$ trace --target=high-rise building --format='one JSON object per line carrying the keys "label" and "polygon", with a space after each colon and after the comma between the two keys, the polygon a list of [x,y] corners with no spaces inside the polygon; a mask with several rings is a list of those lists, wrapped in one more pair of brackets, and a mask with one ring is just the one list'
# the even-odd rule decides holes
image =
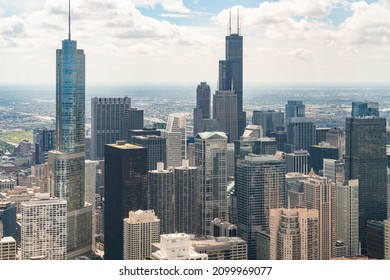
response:
{"label": "high-rise building", "polygon": [[227,135],[223,132],[203,132],[196,135],[195,140],[195,165],[199,167],[200,192],[199,199],[200,224],[199,233],[203,235],[210,235],[212,232],[212,226],[211,222],[216,218],[227,220],[227,188],[226,161]]}
{"label": "high-rise building", "polygon": [[315,130],[314,119],[310,118],[302,117],[293,117],[289,119],[289,123],[287,129],[287,144],[285,144],[285,152],[292,152],[295,150],[308,150],[309,146],[315,144],[315,138],[316,134]]}
{"label": "high-rise building", "polygon": [[364,116],[360,118],[346,118],[346,145],[345,168],[345,180],[359,179],[359,240],[360,240],[363,254],[365,253],[366,243],[366,221],[371,220],[384,221],[387,217],[387,194],[388,190],[387,183],[386,135],[386,118]]}
{"label": "high-rise building", "polygon": [[140,146],[126,143],[118,140],[116,144],[107,144],[105,148],[105,182],[104,219],[105,223],[104,227],[105,237],[105,254],[104,258],[110,260],[121,260],[123,257],[123,219],[127,217],[130,211],[136,211],[140,209],[147,209],[147,149]]}
{"label": "high-rise building", "polygon": [[368,116],[379,117],[379,103],[375,102],[352,102],[352,109],[351,116],[352,118],[356,118]]}
{"label": "high-rise building", "polygon": [[0,235],[0,260],[15,260],[18,258],[16,241],[13,237],[7,236],[9,237],[2,237],[1,233]]}
{"label": "high-rise building", "polygon": [[247,260],[247,246],[246,242],[242,238],[236,237],[213,237],[210,236],[197,238],[191,240],[191,245],[193,249],[197,252],[201,254],[207,254],[209,260]]}
{"label": "high-rise building", "polygon": [[49,166],[49,189],[52,196],[67,201],[67,257],[72,258],[92,252],[92,209],[91,205],[85,203],[85,128],[85,57],[84,50],[77,48],[77,41],[71,39],[70,22],[70,4],[69,6],[69,29],[68,38],[62,41],[62,49],[57,49],[56,54],[56,143],[55,150],[50,151],[48,160]]}
{"label": "high-rise building", "polygon": [[129,131],[132,130],[139,130],[143,129],[144,125],[144,111],[136,108],[127,108],[124,113],[122,122],[122,126],[120,135],[121,139],[127,141],[129,138]]}
{"label": "high-rise building", "polygon": [[332,159],[326,159],[326,157],[323,161],[323,176],[336,183],[340,183],[339,182],[343,183],[344,181],[344,163],[338,160]]}
{"label": "high-rise building", "polygon": [[367,247],[367,255],[369,258],[378,259],[384,259],[385,257],[385,225],[386,225],[385,221],[368,220],[367,223],[366,241]]}
{"label": "high-rise building", "polygon": [[96,214],[97,210],[96,195],[98,192],[98,177],[99,165],[99,161],[86,160],[85,163],[85,198],[86,202],[92,205],[92,233],[93,249],[95,244],[96,222]]}
{"label": "high-rise building", "polygon": [[148,171],[148,209],[153,209],[155,213],[160,220],[160,233],[163,234],[171,233],[175,232],[174,226],[175,218],[174,180],[174,174],[172,170],[164,170],[164,162],[158,162],[155,170]]}
{"label": "high-rise building", "polygon": [[123,260],[143,260],[151,257],[151,244],[154,243],[159,242],[160,238],[159,225],[160,221],[155,214],[153,210],[139,210],[135,211],[129,211],[128,217],[123,219]]}
{"label": "high-rise building", "polygon": [[304,200],[306,203],[305,208],[318,210],[319,216],[319,257],[323,260],[329,260],[334,257],[336,257],[336,212],[337,208],[336,199],[336,183],[327,180],[327,178],[318,176],[312,176],[303,182],[304,194]]}
{"label": "high-rise building", "polygon": [[56,139],[55,138],[56,133],[54,129],[42,128],[35,128],[37,129],[33,129],[33,143],[35,151],[34,164],[41,164],[47,162],[48,158],[48,151],[49,151],[55,148]]}
{"label": "high-rise building", "polygon": [[286,129],[287,129],[292,117],[305,117],[305,106],[302,101],[289,100],[287,104],[285,106],[285,125]]}
{"label": "high-rise building", "polygon": [[342,241],[346,249],[345,252],[345,256],[355,256],[360,254],[359,249],[359,181],[355,179],[351,180],[344,184],[341,182],[337,182],[336,187],[337,218],[336,223],[336,236],[338,241]]}
{"label": "high-rise building", "polygon": [[104,150],[105,144],[111,144],[116,143],[117,140],[125,140],[121,134],[121,130],[123,126],[125,111],[131,108],[131,100],[129,97],[117,98],[101,98],[95,97],[91,99],[91,160],[99,160],[104,159]]}
{"label": "high-rise building", "polygon": [[175,205],[175,232],[185,232],[189,234],[194,234],[198,232],[200,223],[199,208],[200,181],[198,167],[189,166],[189,160],[183,160],[182,166],[176,167],[173,169],[174,175]]}
{"label": "high-rise building", "polygon": [[43,194],[37,199],[22,203],[21,254],[21,259],[24,260],[42,259],[53,260],[65,260],[67,256],[67,212],[66,201],[55,198],[50,198],[49,193]]}
{"label": "high-rise building", "polygon": [[239,138],[238,126],[237,107],[238,97],[234,91],[216,91],[213,97],[213,117],[218,123],[218,130],[226,133],[228,137],[229,142],[233,142]]}
{"label": "high-rise building", "polygon": [[[144,135],[142,136],[136,136],[132,137],[132,143],[143,147],[147,148],[148,162],[148,170],[155,170],[158,162],[163,162],[165,165],[167,162],[166,141],[167,139],[160,136],[152,135]],[[158,217],[160,215],[157,213]]]}
{"label": "high-rise building", "polygon": [[196,108],[194,108],[193,115],[193,135],[195,135],[199,132],[203,132],[202,125],[202,121],[211,118],[211,112],[210,108],[211,104],[211,96],[210,87],[206,82],[202,82],[197,86],[196,93]]}
{"label": "high-rise building", "polygon": [[315,139],[316,137],[316,143],[314,144],[318,145],[322,142],[326,142],[326,136],[328,132],[329,132],[331,128],[321,127],[320,128],[316,128],[316,134]]}
{"label": "high-rise building", "polygon": [[313,168],[314,172],[317,174],[322,170],[324,169],[323,164],[324,159],[332,159],[336,160],[339,159],[339,151],[337,147],[332,146],[328,143],[324,142],[322,142],[317,145],[313,145],[309,146],[308,154],[309,153],[310,154],[309,159],[309,168]]}
{"label": "high-rise building", "polygon": [[331,128],[327,133],[325,142],[329,143],[331,146],[338,147],[339,151],[339,159],[342,161],[345,155],[345,134],[343,130],[339,128]]}
{"label": "high-rise building", "polygon": [[309,174],[309,157],[310,157],[309,153],[305,150],[296,150],[292,153],[286,153],[285,155],[286,167],[286,172],[290,173],[291,172],[297,172],[305,174]]}
{"label": "high-rise building", "polygon": [[16,218],[17,212],[16,203],[5,199],[4,200],[0,200],[0,235],[4,237],[11,237],[17,240],[17,223]]}
{"label": "high-rise building", "polygon": [[225,60],[219,60],[219,83],[218,90],[223,91],[234,91],[237,96],[237,101],[238,135],[242,135],[244,131],[246,124],[246,113],[243,109],[243,38],[240,33],[239,17],[237,15],[237,32],[232,34],[231,25],[231,16],[229,22],[229,29],[228,34],[225,38]]}
{"label": "high-rise building", "polygon": [[170,167],[181,166],[182,161],[185,157],[186,145],[186,116],[183,114],[172,114],[168,116],[168,120],[167,124],[166,129],[161,131],[161,136],[166,139],[166,143],[167,149],[166,147],[167,159],[167,166]]}
{"label": "high-rise building", "polygon": [[284,116],[283,112],[279,111],[269,110],[255,110],[253,111],[252,120],[252,124],[257,125],[261,125],[263,129],[264,133],[265,136],[270,137],[271,137],[271,132],[273,132],[280,131],[284,129]]}
{"label": "high-rise building", "polygon": [[237,218],[238,236],[242,237],[248,243],[248,259],[256,259],[257,251],[255,232],[260,226],[263,231],[269,230],[269,223],[270,209],[286,207],[286,201],[285,163],[283,159],[279,159],[271,155],[257,155],[251,154],[237,162],[236,175],[235,192],[237,199]]}
{"label": "high-rise building", "polygon": [[288,209],[284,208],[270,209],[270,260],[319,260],[319,215],[318,210],[314,209],[298,208]]}

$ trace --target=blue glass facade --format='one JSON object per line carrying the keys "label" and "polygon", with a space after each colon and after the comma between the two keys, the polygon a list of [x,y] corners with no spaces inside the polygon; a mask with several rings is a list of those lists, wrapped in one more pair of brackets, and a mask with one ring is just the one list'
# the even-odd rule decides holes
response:
{"label": "blue glass facade", "polygon": [[0,232],[0,236],[6,237],[11,236],[16,240],[17,240],[17,232],[16,227],[17,229],[16,220],[16,215],[17,211],[15,202],[5,201],[0,201],[0,221],[2,225],[3,232]]}

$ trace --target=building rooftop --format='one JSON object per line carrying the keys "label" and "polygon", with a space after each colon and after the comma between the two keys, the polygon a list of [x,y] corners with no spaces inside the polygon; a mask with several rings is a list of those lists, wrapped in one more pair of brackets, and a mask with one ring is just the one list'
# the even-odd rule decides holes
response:
{"label": "building rooftop", "polygon": [[116,141],[116,143],[114,144],[105,144],[108,146],[115,147],[113,148],[128,149],[143,149],[144,147],[128,143],[127,143],[124,141]]}

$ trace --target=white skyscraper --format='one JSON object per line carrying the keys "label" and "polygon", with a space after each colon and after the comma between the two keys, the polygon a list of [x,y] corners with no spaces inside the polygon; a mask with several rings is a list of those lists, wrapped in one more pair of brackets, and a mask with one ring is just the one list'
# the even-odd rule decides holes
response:
{"label": "white skyscraper", "polygon": [[182,161],[185,157],[186,133],[186,116],[183,114],[171,114],[168,118],[166,129],[161,131],[161,136],[166,139],[166,143],[167,147],[166,151],[167,155],[167,166],[172,167],[181,166]]}
{"label": "white skyscraper", "polygon": [[139,210],[135,211],[129,211],[129,217],[123,220],[123,230],[124,234],[123,243],[123,256],[124,260],[142,260],[151,256],[151,244],[159,242],[160,236],[160,221],[155,214],[153,210]]}
{"label": "white skyscraper", "polygon": [[49,193],[45,194],[41,194],[38,199],[36,199],[22,203],[22,217],[21,240],[21,260],[37,259],[58,260],[65,260],[67,256],[67,201],[54,198],[50,198]]}

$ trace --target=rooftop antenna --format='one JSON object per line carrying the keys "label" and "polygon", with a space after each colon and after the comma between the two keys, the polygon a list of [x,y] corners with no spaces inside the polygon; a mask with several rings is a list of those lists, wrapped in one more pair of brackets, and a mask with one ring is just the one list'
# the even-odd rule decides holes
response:
{"label": "rooftop antenna", "polygon": [[68,22],[69,26],[68,29],[69,27],[68,32],[68,40],[71,40],[71,13],[70,4],[70,0],[69,0],[68,5],[69,5],[68,10],[69,8],[68,15]]}
{"label": "rooftop antenna", "polygon": [[240,35],[240,30],[239,15],[239,9],[238,7],[237,16],[237,35]]}
{"label": "rooftop antenna", "polygon": [[229,10],[229,34],[227,35],[231,35],[231,7]]}

